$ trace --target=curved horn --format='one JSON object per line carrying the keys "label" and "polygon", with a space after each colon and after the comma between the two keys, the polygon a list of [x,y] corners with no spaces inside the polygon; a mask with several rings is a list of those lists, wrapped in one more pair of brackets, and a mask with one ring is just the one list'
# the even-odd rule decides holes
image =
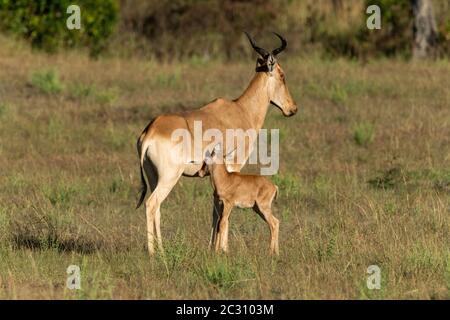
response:
{"label": "curved horn", "polygon": [[284,50],[287,46],[287,41],[279,34],[275,32],[273,32],[281,41],[281,46],[277,48],[272,51],[272,55],[276,56],[278,54]]}
{"label": "curved horn", "polygon": [[254,41],[248,33],[244,31],[244,32],[249,40],[253,48],[261,57],[265,59],[269,54],[265,49],[258,47]]}

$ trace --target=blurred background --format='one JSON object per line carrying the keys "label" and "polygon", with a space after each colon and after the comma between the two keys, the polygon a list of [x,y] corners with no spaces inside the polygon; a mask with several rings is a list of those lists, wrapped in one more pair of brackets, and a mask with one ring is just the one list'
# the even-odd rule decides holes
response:
{"label": "blurred background", "polygon": [[[327,57],[342,56],[361,59],[376,57],[397,56],[409,58],[413,55],[414,38],[418,23],[417,17],[421,10],[414,10],[414,6],[423,7],[428,21],[423,22],[430,25],[428,40],[432,48],[429,55],[436,57],[448,56],[450,52],[450,2],[446,0],[248,0],[231,0],[227,1],[211,0],[79,0],[75,2],[81,7],[82,29],[77,32],[66,32],[66,8],[74,1],[64,0],[57,1],[45,0],[36,1],[24,0],[0,0],[0,30],[31,42],[34,47],[53,52],[65,48],[87,48],[92,55],[109,54],[149,56],[163,60],[190,58],[208,59],[212,58],[233,59],[252,54],[246,40],[242,35],[243,30],[250,32],[262,46],[274,46],[273,39],[267,36],[268,31],[278,31],[290,41],[288,53],[298,55],[317,54]],[[381,30],[369,30],[366,26],[367,15],[364,10],[373,3],[380,6],[382,15]],[[428,16],[428,6],[432,9]]]}

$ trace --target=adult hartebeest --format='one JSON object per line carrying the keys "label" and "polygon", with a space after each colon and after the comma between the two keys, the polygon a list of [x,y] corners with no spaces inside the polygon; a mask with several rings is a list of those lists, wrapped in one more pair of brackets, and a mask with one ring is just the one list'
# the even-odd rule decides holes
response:
{"label": "adult hartebeest", "polygon": [[[194,177],[201,174],[206,152],[210,145],[202,141],[201,159],[195,159],[191,153],[186,151],[184,145],[173,139],[173,133],[181,128],[193,135],[194,121],[201,121],[204,130],[214,129],[225,134],[225,129],[241,129],[245,131],[252,129],[259,131],[263,124],[270,103],[281,109],[285,116],[293,116],[297,111],[297,107],[288,90],[283,70],[275,57],[287,47],[287,41],[277,33],[282,45],[271,52],[257,46],[252,38],[246,33],[253,48],[259,55],[257,60],[256,73],[245,91],[239,98],[230,101],[222,98],[217,99],[199,109],[186,112],[160,115],[151,121],[144,130],[137,141],[137,147],[140,160],[142,190],[137,207],[144,201],[148,186],[152,192],[145,202],[147,225],[148,249],[151,256],[154,252],[154,234],[156,233],[157,244],[162,252],[162,242],[160,228],[160,206],[182,175]],[[210,246],[214,247],[216,239],[218,218],[223,209],[219,199],[214,197],[213,217]],[[231,172],[240,171],[251,152],[251,142],[246,147],[244,163],[227,163],[227,170]]]}

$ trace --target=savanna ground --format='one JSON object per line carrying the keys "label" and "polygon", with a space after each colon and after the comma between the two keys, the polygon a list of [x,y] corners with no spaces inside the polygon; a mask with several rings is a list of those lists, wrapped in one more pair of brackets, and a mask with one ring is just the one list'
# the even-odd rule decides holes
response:
{"label": "savanna ground", "polygon": [[[134,210],[140,181],[135,140],[151,118],[160,113],[198,107],[216,97],[235,98],[243,91],[253,74],[254,60],[228,63],[191,59],[183,63],[163,64],[142,59],[105,58],[96,61],[74,52],[49,56],[31,51],[27,46],[1,37],[0,53],[0,298],[87,299],[162,299],[166,298],[311,299],[326,298],[349,299],[395,299],[399,298],[448,299],[450,287],[450,94],[448,87],[450,65],[448,61],[417,63],[394,60],[380,60],[362,64],[346,60],[322,60],[314,58],[281,59],[290,89],[301,109],[295,117],[285,119],[277,109],[271,107],[264,128],[280,128],[280,171],[273,178],[281,192],[275,204],[275,213],[281,221],[280,258],[268,257],[269,234],[266,224],[251,211],[235,209],[231,217],[230,254],[217,256],[207,250],[210,228],[212,194],[209,179],[182,178],[162,207],[162,232],[167,258],[149,258],[147,253],[144,209]],[[73,264],[81,266],[81,290],[66,289],[66,268]],[[381,290],[367,290],[367,267],[374,264],[382,268]]]}

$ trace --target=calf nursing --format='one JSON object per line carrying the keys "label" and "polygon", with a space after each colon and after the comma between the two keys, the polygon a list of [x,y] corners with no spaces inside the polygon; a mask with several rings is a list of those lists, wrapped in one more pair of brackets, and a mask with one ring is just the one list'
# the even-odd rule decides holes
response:
{"label": "calf nursing", "polygon": [[217,147],[212,151],[211,156],[206,159],[206,164],[211,177],[211,180],[214,191],[214,196],[218,198],[221,202],[223,207],[222,212],[218,219],[216,228],[213,228],[213,232],[212,236],[216,251],[222,250],[226,252],[228,248],[228,222],[231,211],[235,206],[242,208],[251,208],[263,218],[269,226],[271,238],[270,243],[270,252],[278,255],[279,251],[278,243],[279,221],[272,213],[272,203],[278,192],[278,187],[265,177],[257,175],[247,175],[234,172],[229,173],[226,169],[223,158],[218,158],[218,154],[221,150]]}
{"label": "calf nursing", "polygon": [[[200,145],[201,149],[200,157],[196,157],[190,150],[196,150],[195,143],[180,144],[178,139],[172,139],[173,133],[181,130],[189,133],[190,137],[195,137],[194,129],[196,121],[201,121],[204,130],[213,129],[225,136],[227,129],[259,131],[262,127],[270,104],[278,107],[287,118],[297,113],[298,108],[288,90],[284,73],[277,59],[277,55],[286,48],[287,42],[281,35],[275,34],[281,40],[281,46],[271,51],[258,47],[253,39],[247,34],[248,38],[253,49],[258,53],[258,57],[254,76],[247,88],[238,99],[230,100],[219,98],[198,109],[179,113],[163,114],[153,119],[144,129],[137,142],[137,149],[140,161],[141,193],[137,207],[144,203],[147,221],[147,238],[149,255],[155,254],[155,244],[163,252],[160,223],[161,213],[160,207],[182,175],[192,177],[203,177],[202,164],[205,159],[206,151],[211,151],[212,147],[205,141],[201,141]],[[239,161],[229,161],[226,168],[231,172],[240,171],[252,152],[253,140],[244,147],[244,158]],[[218,199],[214,196],[212,235],[216,234],[217,220],[222,212]],[[210,245],[214,245],[215,238],[211,237]],[[151,194],[146,197],[148,190]]]}

